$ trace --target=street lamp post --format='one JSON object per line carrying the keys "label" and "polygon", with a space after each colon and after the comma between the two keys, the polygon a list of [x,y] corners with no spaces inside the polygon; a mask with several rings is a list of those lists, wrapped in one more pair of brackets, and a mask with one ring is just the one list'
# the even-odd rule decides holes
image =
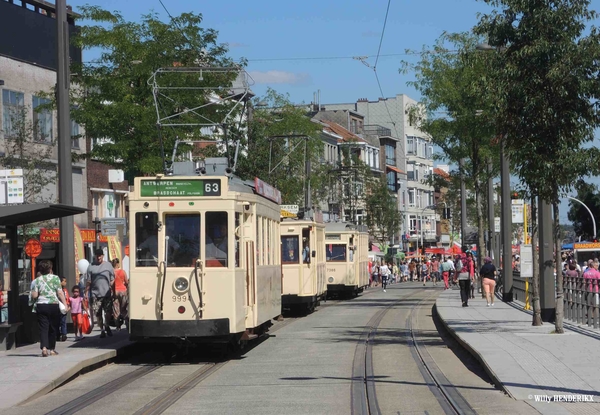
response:
{"label": "street lamp post", "polygon": [[570,196],[567,196],[568,199],[575,201],[579,203],[584,206],[590,215],[591,219],[592,219],[593,229],[593,239],[597,238],[596,237],[596,224],[594,216],[588,206],[585,204],[580,200]]}

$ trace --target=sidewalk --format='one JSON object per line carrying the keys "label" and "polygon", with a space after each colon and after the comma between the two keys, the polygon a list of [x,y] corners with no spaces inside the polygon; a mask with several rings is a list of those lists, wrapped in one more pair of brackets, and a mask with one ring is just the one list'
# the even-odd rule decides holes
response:
{"label": "sidewalk", "polygon": [[102,339],[98,338],[101,332],[97,329],[82,341],[74,342],[74,335],[70,333],[67,341],[57,343],[56,349],[59,355],[42,358],[38,343],[31,345],[20,347],[10,351],[0,352],[0,366],[1,370],[0,385],[0,409],[15,406],[22,402],[48,393],[85,369],[105,362],[114,358],[128,346],[134,344],[128,340],[128,334],[126,330],[117,331],[113,330],[113,336]]}
{"label": "sidewalk", "polygon": [[[552,334],[555,325],[547,323],[539,327],[531,327],[531,315],[515,308],[496,299],[494,307],[486,307],[486,301],[480,298],[469,300],[469,307],[463,308],[461,304],[459,290],[446,290],[437,298],[436,305],[438,315],[451,334],[479,360],[496,385],[517,400],[523,400],[540,412],[546,414],[600,414],[600,361],[598,354],[600,342],[597,336],[586,335],[582,332],[566,329],[564,335]],[[547,396],[553,399],[557,395],[581,395],[586,399],[593,399],[593,403],[588,402],[572,403],[543,402],[539,401]]]}

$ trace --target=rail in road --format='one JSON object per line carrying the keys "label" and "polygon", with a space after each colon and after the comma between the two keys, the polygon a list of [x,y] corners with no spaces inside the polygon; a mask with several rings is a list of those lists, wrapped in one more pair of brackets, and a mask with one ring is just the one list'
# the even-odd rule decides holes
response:
{"label": "rail in road", "polygon": [[[376,390],[376,376],[373,365],[373,349],[376,344],[377,328],[388,312],[403,301],[416,297],[423,294],[423,290],[419,290],[401,298],[377,312],[367,324],[358,341],[355,352],[352,371],[352,388],[351,393],[352,407],[352,414],[361,414],[378,415],[382,413],[379,406]],[[406,321],[407,336],[412,356],[416,363],[431,392],[435,397],[446,414],[473,415],[477,413],[446,377],[419,339],[417,327],[417,314],[420,308],[429,300],[436,296],[431,294],[411,309]]]}

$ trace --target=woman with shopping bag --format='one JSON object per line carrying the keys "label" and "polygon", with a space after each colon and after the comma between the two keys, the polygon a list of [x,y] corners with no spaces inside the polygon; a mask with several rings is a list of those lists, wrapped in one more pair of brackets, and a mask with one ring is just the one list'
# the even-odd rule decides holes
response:
{"label": "woman with shopping bag", "polygon": [[58,355],[55,349],[57,338],[59,334],[60,316],[68,312],[68,308],[64,294],[61,285],[59,277],[52,273],[52,263],[47,260],[43,260],[38,265],[39,276],[32,282],[30,293],[30,303],[33,307],[33,312],[37,313],[40,333],[40,347],[42,351],[42,357],[46,357],[50,355]]}

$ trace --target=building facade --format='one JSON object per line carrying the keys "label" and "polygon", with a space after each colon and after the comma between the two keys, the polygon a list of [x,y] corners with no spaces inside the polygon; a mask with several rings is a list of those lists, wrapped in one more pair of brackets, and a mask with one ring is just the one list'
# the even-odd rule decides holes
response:
{"label": "building facade", "polygon": [[[403,248],[407,250],[413,250],[418,246],[429,246],[435,244],[438,238],[436,231],[436,211],[428,207],[434,204],[434,188],[425,182],[433,170],[433,146],[430,138],[418,128],[419,103],[405,94],[398,94],[394,97],[388,98],[380,98],[376,101],[361,99],[353,103],[329,104],[323,106],[328,110],[338,110],[347,109],[363,115],[365,125],[376,125],[389,129],[392,138],[397,138],[397,145],[395,151],[395,166],[387,164],[387,173],[395,172],[398,194],[398,208],[402,211],[403,217],[402,232]],[[390,173],[389,184],[394,180]],[[389,156],[393,156],[390,148]],[[393,158],[385,158],[391,162]]]}

